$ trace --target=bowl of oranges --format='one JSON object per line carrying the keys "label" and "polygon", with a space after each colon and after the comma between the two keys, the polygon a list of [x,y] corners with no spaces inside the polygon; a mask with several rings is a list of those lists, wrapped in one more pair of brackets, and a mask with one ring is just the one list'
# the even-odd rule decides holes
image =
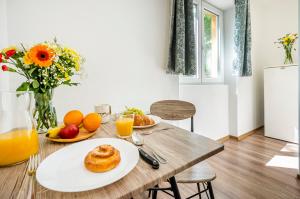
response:
{"label": "bowl of oranges", "polygon": [[102,120],[100,115],[96,113],[90,113],[84,116],[82,112],[78,110],[72,110],[67,113],[66,113],[64,117],[63,124],[58,126],[54,128],[49,129],[46,135],[47,139],[48,139],[55,142],[75,142],[86,139],[96,134],[96,130],[100,127],[101,123],[101,119]]}

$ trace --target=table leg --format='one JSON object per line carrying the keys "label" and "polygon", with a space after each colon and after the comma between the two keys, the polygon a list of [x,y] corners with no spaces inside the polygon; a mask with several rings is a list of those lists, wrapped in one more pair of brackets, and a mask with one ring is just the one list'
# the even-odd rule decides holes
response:
{"label": "table leg", "polygon": [[175,177],[174,176],[170,178],[169,181],[169,182],[171,186],[172,191],[174,194],[174,198],[177,199],[181,199],[180,193],[177,185]]}
{"label": "table leg", "polygon": [[214,199],[214,195],[212,187],[211,182],[208,182],[207,185],[209,190],[210,198],[213,199]]}
{"label": "table leg", "polygon": [[[153,190],[151,191],[152,193],[152,199],[157,199],[157,190]],[[157,185],[153,186],[156,188],[159,188],[159,186]]]}

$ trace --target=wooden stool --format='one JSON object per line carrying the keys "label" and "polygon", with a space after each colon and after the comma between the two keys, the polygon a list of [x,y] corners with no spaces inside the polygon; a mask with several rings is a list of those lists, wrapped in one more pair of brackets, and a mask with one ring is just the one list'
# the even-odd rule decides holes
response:
{"label": "wooden stool", "polygon": [[[187,199],[192,198],[198,195],[200,199],[201,197],[201,193],[205,192],[207,196],[207,198],[215,199],[214,198],[214,196],[211,183],[216,177],[215,173],[206,162],[201,162],[175,176],[177,181],[177,183],[196,183],[197,185],[198,193],[192,195],[187,198]],[[201,188],[200,184],[204,185],[203,186],[203,190],[201,190]],[[209,193],[209,198],[207,192],[207,190]]]}
{"label": "wooden stool", "polygon": [[[211,199],[214,199],[213,189],[212,188],[211,181],[216,178],[216,174],[212,170],[208,164],[201,162],[175,176],[177,183],[196,183],[197,185],[198,192],[190,197],[186,198],[189,199],[198,195],[201,199],[201,193],[205,192],[208,198],[207,190]],[[151,114],[158,116],[165,120],[182,120],[186,119],[191,118],[191,132],[195,131],[194,130],[194,122],[193,117],[196,112],[196,108],[192,103],[178,100],[165,100],[156,102],[151,105],[150,110]],[[169,188],[159,188],[157,184],[154,188],[149,189],[149,198],[153,191],[152,198],[155,199],[157,195],[157,191],[162,191],[172,196],[174,196],[167,191],[172,190]],[[201,183],[204,188],[201,192]]]}

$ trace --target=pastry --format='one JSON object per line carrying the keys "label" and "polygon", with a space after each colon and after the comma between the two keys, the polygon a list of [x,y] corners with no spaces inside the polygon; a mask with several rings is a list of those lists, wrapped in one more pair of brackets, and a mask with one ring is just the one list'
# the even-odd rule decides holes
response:
{"label": "pastry", "polygon": [[146,115],[135,115],[134,122],[134,126],[142,126],[153,125],[155,123],[153,119]]}
{"label": "pastry", "polygon": [[89,152],[85,158],[84,163],[85,167],[90,171],[95,172],[105,172],[113,169],[119,164],[121,160],[120,153],[117,149],[110,145],[100,145]]}
{"label": "pastry", "polygon": [[141,115],[135,115],[134,118],[134,126],[143,126],[144,124],[143,116]]}

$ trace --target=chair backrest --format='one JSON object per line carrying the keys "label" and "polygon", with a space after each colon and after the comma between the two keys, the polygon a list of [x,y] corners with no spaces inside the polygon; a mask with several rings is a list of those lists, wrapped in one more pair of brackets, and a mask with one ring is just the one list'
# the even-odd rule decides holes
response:
{"label": "chair backrest", "polygon": [[162,100],[164,101],[159,101],[152,104],[150,108],[151,115],[152,114],[158,116],[165,120],[181,120],[191,118],[195,115],[196,111],[195,107],[192,103],[184,101],[176,100]]}

